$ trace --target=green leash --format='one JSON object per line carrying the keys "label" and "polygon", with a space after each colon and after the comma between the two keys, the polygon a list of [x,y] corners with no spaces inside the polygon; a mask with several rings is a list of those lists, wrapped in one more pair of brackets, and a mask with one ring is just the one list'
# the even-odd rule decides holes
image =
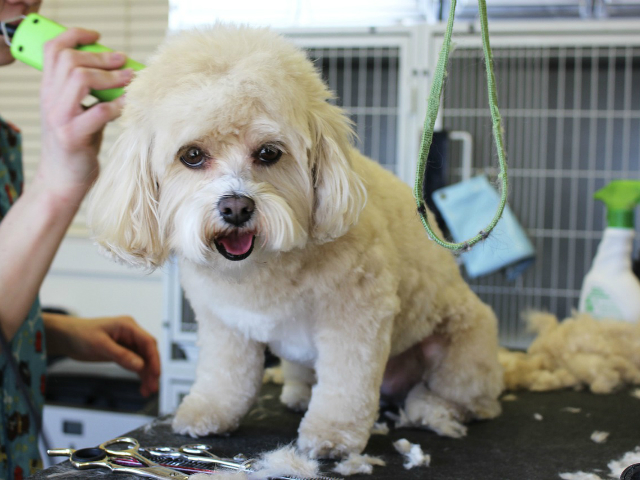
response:
{"label": "green leash", "polygon": [[432,228],[427,217],[423,193],[424,178],[428,154],[431,146],[435,123],[438,113],[451,45],[451,40],[456,4],[456,0],[451,0],[450,9],[443,45],[440,52],[428,101],[427,110],[421,142],[419,160],[416,175],[414,194],[421,220],[429,238],[445,248],[458,252],[467,251],[478,242],[487,238],[500,219],[507,202],[508,186],[508,181],[505,150],[503,143],[503,135],[502,123],[497,103],[497,94],[494,75],[492,54],[489,42],[488,26],[485,0],[478,0],[484,57],[486,65],[488,94],[493,127],[493,133],[498,153],[500,171],[498,177],[501,182],[501,200],[495,215],[489,225],[475,236],[463,242],[457,243],[451,243],[439,238]]}

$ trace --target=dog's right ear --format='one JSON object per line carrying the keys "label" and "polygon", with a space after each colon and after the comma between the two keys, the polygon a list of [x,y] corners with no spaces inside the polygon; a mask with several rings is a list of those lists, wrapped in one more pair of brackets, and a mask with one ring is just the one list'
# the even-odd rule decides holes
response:
{"label": "dog's right ear", "polygon": [[164,245],[163,234],[159,226],[158,211],[159,186],[152,169],[151,156],[153,145],[153,137],[130,125],[114,144],[110,156],[111,160],[99,177],[90,195],[88,213],[88,222],[94,239],[107,253],[126,264],[153,269],[163,264],[168,255],[168,250]]}

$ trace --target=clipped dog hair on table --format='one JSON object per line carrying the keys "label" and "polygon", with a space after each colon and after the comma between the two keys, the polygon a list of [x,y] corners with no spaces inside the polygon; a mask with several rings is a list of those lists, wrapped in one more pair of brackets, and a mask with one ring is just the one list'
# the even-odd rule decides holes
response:
{"label": "clipped dog hair on table", "polygon": [[585,313],[577,313],[561,322],[552,314],[537,312],[533,312],[526,316],[530,329],[538,334],[526,352],[500,351],[500,360],[505,372],[505,384],[507,389],[512,390],[524,389],[535,391],[545,391],[570,387],[577,388],[588,388],[594,393],[608,394],[623,386],[640,384],[640,324],[609,320],[598,320]]}

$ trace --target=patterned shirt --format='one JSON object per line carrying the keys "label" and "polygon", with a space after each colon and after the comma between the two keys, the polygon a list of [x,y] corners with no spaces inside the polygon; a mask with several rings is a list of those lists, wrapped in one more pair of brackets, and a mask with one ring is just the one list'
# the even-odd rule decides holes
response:
{"label": "patterned shirt", "polygon": [[[37,427],[35,419],[31,416],[28,404],[22,393],[17,387],[17,380],[12,369],[7,361],[6,352],[0,351],[0,417],[2,424],[0,431],[0,479],[11,479],[20,480],[43,468],[38,449]],[[26,388],[31,394],[32,401],[41,419],[44,400],[46,361],[44,327],[38,299],[36,300],[24,322],[10,342],[11,352],[17,366],[19,374]],[[14,126],[0,118],[0,222],[4,217],[8,210],[22,192],[23,184],[21,137],[20,131]]]}

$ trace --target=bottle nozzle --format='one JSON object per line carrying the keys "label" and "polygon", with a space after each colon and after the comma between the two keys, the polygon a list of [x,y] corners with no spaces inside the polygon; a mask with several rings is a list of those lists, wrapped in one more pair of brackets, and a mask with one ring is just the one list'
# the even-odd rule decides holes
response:
{"label": "bottle nozzle", "polygon": [[637,204],[640,203],[640,181],[634,180],[614,180],[594,194],[594,198],[602,201],[607,206],[607,223],[609,227],[630,228],[634,228],[634,210]]}

